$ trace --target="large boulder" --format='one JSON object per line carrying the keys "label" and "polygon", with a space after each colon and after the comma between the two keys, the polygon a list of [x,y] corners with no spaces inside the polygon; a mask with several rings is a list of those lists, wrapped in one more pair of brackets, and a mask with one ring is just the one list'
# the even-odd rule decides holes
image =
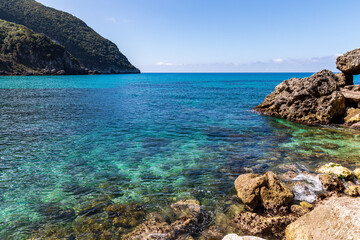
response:
{"label": "large boulder", "polygon": [[236,188],[238,197],[249,207],[254,210],[256,208],[263,208],[270,212],[277,213],[281,208],[286,207],[294,200],[294,196],[290,189],[283,184],[276,175],[272,172],[268,172],[263,175],[253,174],[252,173],[240,175],[235,182],[235,188]]}
{"label": "large boulder", "polygon": [[360,48],[357,48],[342,55],[338,57],[337,56],[337,60],[336,65],[339,70],[346,74],[353,75],[355,75],[360,74]]}
{"label": "large boulder", "polygon": [[314,210],[298,219],[287,227],[285,232],[287,240],[322,240],[335,239],[339,240],[352,239],[359,239],[360,235],[360,198],[342,197],[338,197],[334,196],[325,201],[322,205],[317,206]]}
{"label": "large boulder", "polygon": [[298,78],[293,78],[284,81],[277,86],[274,92],[270,94],[266,97],[264,102],[256,107],[255,110],[265,114],[283,118],[293,121],[312,124],[328,124],[337,121],[342,118],[346,110],[346,102],[344,96],[338,90],[348,84],[352,83],[351,79],[347,82],[345,74],[335,74],[328,70],[323,70],[320,72],[316,73],[310,77],[300,79]]}

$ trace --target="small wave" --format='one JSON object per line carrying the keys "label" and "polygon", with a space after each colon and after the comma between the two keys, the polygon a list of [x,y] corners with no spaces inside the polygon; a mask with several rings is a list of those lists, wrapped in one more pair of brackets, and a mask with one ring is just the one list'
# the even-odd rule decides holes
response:
{"label": "small wave", "polygon": [[323,187],[318,175],[314,176],[309,174],[305,174],[301,173],[291,180],[295,182],[292,188],[293,191],[295,196],[295,200],[302,201],[306,201],[311,203],[315,201],[317,194],[323,191],[324,191]]}

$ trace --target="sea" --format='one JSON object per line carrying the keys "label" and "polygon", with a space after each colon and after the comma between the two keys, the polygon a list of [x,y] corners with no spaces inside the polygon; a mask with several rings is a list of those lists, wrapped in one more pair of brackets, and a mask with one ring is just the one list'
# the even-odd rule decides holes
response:
{"label": "sea", "polygon": [[[45,224],[72,224],[77,215],[70,217],[62,212],[68,210],[80,214],[83,206],[97,199],[107,199],[114,203],[137,203],[149,212],[169,205],[178,199],[195,198],[204,206],[210,209],[221,199],[235,194],[234,181],[238,175],[246,172],[263,173],[270,170],[280,174],[286,170],[286,165],[293,164],[312,173],[319,165],[333,161],[351,169],[360,167],[360,132],[336,126],[307,126],[272,117],[260,115],[252,109],[263,101],[266,95],[272,92],[277,84],[292,77],[308,77],[313,73],[144,73],[136,75],[48,76],[18,76],[0,77],[0,239],[27,239],[32,233]],[[360,79],[355,79],[355,83],[359,83]]]}

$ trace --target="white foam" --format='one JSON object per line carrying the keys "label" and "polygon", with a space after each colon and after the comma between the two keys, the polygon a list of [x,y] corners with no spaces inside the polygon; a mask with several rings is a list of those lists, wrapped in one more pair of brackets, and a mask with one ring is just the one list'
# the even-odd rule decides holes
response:
{"label": "white foam", "polygon": [[318,193],[324,191],[323,187],[318,175],[314,176],[309,174],[305,174],[301,173],[291,180],[291,181],[296,182],[301,182],[301,184],[295,185],[294,185],[292,189],[295,196],[295,200],[302,201],[306,201],[311,203],[315,201],[317,194]]}

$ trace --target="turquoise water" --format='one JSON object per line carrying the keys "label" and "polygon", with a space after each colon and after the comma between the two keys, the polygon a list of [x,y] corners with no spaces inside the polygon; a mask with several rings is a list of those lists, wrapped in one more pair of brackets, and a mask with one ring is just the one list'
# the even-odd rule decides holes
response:
{"label": "turquoise water", "polygon": [[58,209],[72,209],[76,211],[93,199],[104,198],[120,203],[139,202],[149,209],[164,206],[182,197],[196,197],[202,204],[211,206],[217,200],[234,193],[233,182],[236,176],[251,169],[259,173],[271,170],[279,172],[283,163],[299,163],[312,170],[323,162],[335,161],[351,168],[360,167],[360,133],[333,127],[309,127],[274,118],[259,115],[251,110],[283,80],[293,77],[308,77],[311,73],[243,73],[239,74],[157,74],[78,76],[6,77],[0,78],[0,239],[23,239],[42,224],[50,221],[57,223],[74,221],[73,216],[54,216],[45,209],[50,204]]}

